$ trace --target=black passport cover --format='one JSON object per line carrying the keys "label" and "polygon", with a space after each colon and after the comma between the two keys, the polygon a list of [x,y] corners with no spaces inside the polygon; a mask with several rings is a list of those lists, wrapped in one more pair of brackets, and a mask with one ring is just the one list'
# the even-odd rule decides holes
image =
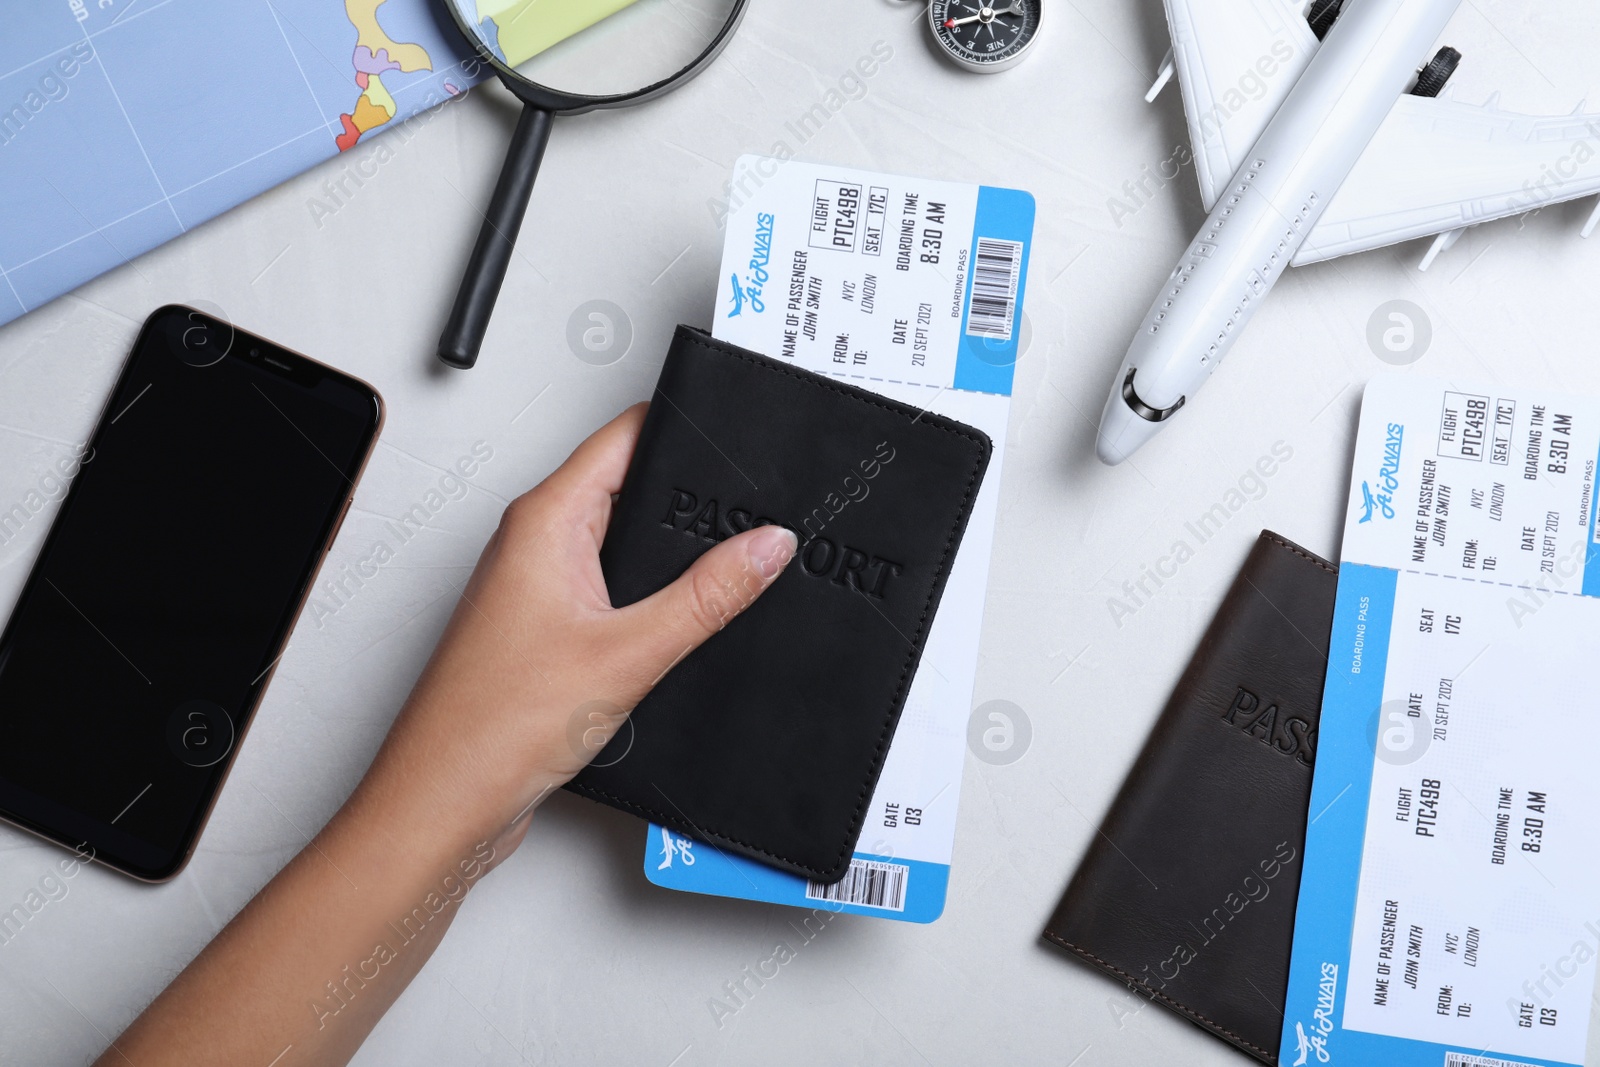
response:
{"label": "black passport cover", "polygon": [[843,878],[992,449],[988,436],[966,425],[711,338],[705,332],[680,325],[669,350],[600,554],[612,604],[626,606],[666,586],[715,543],[756,524],[777,523],[798,533],[797,557],[754,604],[671,670],[633,711],[631,724],[567,787],[721,848],[825,884]]}
{"label": "black passport cover", "polygon": [[1046,938],[1261,1060],[1274,1065],[1279,1040],[1337,575],[1334,566],[1269,531],[1263,531],[1221,605],[1043,933]]}

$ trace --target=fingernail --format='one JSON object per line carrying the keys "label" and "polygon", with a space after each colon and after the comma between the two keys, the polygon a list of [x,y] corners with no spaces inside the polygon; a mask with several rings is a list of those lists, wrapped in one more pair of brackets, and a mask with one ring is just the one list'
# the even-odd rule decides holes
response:
{"label": "fingernail", "polygon": [[756,535],[750,539],[748,547],[749,559],[759,574],[765,579],[774,579],[794,555],[798,544],[796,535],[786,528],[774,525],[761,528]]}

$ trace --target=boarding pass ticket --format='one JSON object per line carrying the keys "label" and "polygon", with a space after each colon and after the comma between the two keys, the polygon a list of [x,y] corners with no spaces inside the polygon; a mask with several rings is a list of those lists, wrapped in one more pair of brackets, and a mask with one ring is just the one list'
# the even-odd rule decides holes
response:
{"label": "boarding pass ticket", "polygon": [[1600,650],[1600,552],[1596,546],[1593,491],[1600,440],[1600,401],[1546,391],[1460,384],[1398,375],[1377,378],[1366,390],[1355,451],[1280,1054],[1280,1063],[1456,1067],[1502,1067],[1513,1064],[1600,1064],[1590,1042],[1600,930],[1600,775],[1600,704],[1588,669]]}
{"label": "boarding pass ticket", "polygon": [[920,179],[747,155],[738,161],[732,178],[714,332],[716,337],[972,425],[990,435],[994,450],[932,625],[851,864],[844,881],[824,887],[652,825],[646,848],[644,870],[654,883],[682,890],[929,923],[942,913],[948,882],[1013,378],[1022,330],[1022,307],[1034,215],[1033,197],[1015,190]]}

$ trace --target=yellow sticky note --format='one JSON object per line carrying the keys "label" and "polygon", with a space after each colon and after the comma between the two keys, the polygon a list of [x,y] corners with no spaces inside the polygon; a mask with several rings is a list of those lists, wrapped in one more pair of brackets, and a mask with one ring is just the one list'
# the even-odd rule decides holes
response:
{"label": "yellow sticky note", "polygon": [[501,53],[509,65],[515,66],[631,4],[635,0],[479,0],[477,9],[480,20],[494,24]]}

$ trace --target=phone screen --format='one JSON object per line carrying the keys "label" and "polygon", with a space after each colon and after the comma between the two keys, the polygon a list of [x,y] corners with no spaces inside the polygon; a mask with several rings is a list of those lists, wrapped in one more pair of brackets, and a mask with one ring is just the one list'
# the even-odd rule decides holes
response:
{"label": "phone screen", "polygon": [[188,308],[165,306],[148,319],[89,443],[78,451],[72,484],[0,641],[0,816],[141,878],[160,879],[176,874],[190,853],[378,432],[382,401],[366,384]]}

